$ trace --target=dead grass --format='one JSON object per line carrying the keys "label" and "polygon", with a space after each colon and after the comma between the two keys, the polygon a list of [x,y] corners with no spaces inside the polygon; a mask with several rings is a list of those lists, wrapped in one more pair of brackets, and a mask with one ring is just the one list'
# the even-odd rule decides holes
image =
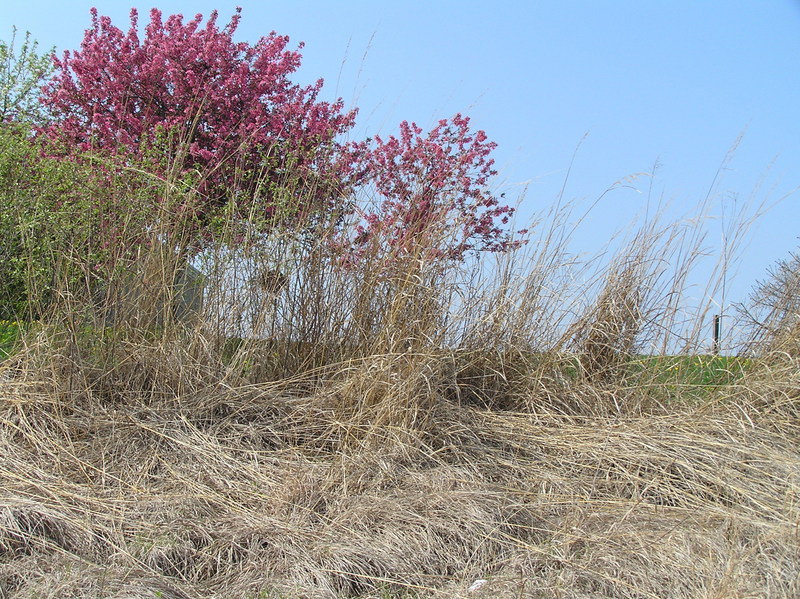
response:
{"label": "dead grass", "polygon": [[[800,592],[797,494],[800,481],[796,383],[779,377],[739,389],[718,401],[659,414],[570,415],[543,401],[540,408],[516,413],[446,398],[447,376],[423,375],[436,366],[430,356],[372,356],[367,363],[314,380],[186,389],[181,395],[110,400],[104,393],[85,388],[75,395],[42,393],[42,382],[23,375],[5,383],[0,404],[0,554],[3,597],[467,597],[794,597]],[[381,410],[391,398],[399,398],[391,419]],[[489,580],[478,592],[466,593],[475,579]],[[349,393],[363,398],[361,404],[341,403]],[[592,387],[570,393],[614,393]],[[613,401],[623,405],[626,393],[617,391]]]}
{"label": "dead grass", "polygon": [[130,263],[126,249],[115,259],[133,270],[99,284],[91,263],[76,248],[50,247],[56,278],[40,323],[27,329],[19,350],[0,366],[0,598],[346,598],[431,597],[698,598],[800,597],[800,383],[797,356],[786,352],[757,358],[742,375],[712,386],[678,385],[659,370],[647,377],[641,355],[700,346],[696,328],[709,306],[687,313],[680,301],[703,239],[693,227],[644,225],[605,267],[569,254],[570,218],[563,210],[536,221],[528,247],[492,262],[443,263],[421,239],[417,254],[401,254],[378,243],[345,268],[327,252],[324,230],[315,245],[276,234],[254,240],[239,252],[224,244],[207,250],[204,313],[176,319],[174,282],[183,263],[159,242],[181,224],[153,224],[150,253]]}

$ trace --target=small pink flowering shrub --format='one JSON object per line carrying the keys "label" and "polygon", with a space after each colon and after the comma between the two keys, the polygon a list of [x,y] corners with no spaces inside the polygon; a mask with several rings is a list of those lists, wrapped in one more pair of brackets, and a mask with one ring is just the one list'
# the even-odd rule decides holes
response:
{"label": "small pink flowering shrub", "polygon": [[484,131],[470,132],[469,119],[458,114],[451,119],[441,121],[425,136],[415,123],[401,122],[399,138],[392,136],[385,140],[377,136],[375,146],[367,156],[369,177],[382,200],[377,208],[364,214],[364,223],[358,226],[356,243],[364,244],[380,232],[387,237],[391,246],[401,251],[412,252],[422,237],[441,246],[431,248],[439,257],[460,258],[469,250],[505,251],[517,245],[501,226],[508,224],[514,208],[500,205],[497,197],[488,190],[490,179],[496,174],[490,154],[497,145],[488,141]]}

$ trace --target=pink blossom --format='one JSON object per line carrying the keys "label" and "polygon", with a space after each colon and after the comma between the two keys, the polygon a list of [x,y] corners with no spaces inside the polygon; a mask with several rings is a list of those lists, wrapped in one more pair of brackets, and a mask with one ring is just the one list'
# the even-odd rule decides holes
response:
{"label": "pink blossom", "polygon": [[488,141],[484,131],[470,132],[469,118],[458,114],[451,119],[441,120],[425,137],[416,123],[401,122],[399,137],[376,138],[374,147],[367,158],[369,177],[382,200],[375,212],[367,214],[357,231],[356,244],[364,244],[377,234],[389,235],[389,243],[395,247],[412,251],[415,244],[430,243],[431,238],[441,237],[448,245],[437,250],[440,255],[458,259],[471,250],[506,251],[519,245],[508,232],[497,226],[497,221],[507,224],[514,211],[512,207],[500,205],[498,199],[487,188],[487,184],[496,173],[490,155],[497,145]]}
{"label": "pink blossom", "polygon": [[56,75],[41,98],[56,120],[45,132],[79,149],[140,155],[159,140],[159,132],[166,133],[173,146],[182,141],[189,147],[183,168],[202,172],[200,187],[210,211],[225,202],[235,190],[253,191],[265,169],[276,177],[290,166],[298,173],[326,173],[341,181],[337,168],[350,169],[342,159],[337,138],[353,126],[356,111],[345,111],[341,100],[330,103],[317,100],[323,81],[304,87],[289,80],[302,61],[299,49],[288,49],[289,38],[273,32],[251,45],[232,39],[240,19],[239,8],[224,29],[217,26],[217,13],[213,11],[203,27],[201,14],[185,22],[181,15],[170,15],[165,22],[160,11],[155,8],[140,40],[137,10],[131,10],[129,30],[125,33],[92,8],[90,28],[85,33],[81,48],[55,59]]}

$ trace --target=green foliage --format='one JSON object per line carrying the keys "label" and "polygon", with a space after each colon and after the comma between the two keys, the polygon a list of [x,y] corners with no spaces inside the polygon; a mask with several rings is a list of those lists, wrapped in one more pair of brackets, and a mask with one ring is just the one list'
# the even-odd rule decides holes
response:
{"label": "green foliage", "polygon": [[158,222],[159,214],[153,205],[162,194],[162,182],[129,164],[114,164],[99,160],[88,152],[73,160],[59,159],[60,152],[49,140],[32,136],[30,124],[8,123],[0,128],[0,320],[38,319],[51,303],[57,291],[80,288],[82,293],[89,294],[133,263],[144,231]]}
{"label": "green foliage", "polygon": [[69,193],[80,179],[76,175],[74,165],[41,156],[42,149],[29,135],[29,126],[14,124],[0,128],[0,319],[11,320],[35,318],[48,303],[55,277],[53,258],[59,239],[64,242],[80,229],[81,219],[56,209],[63,194]]}
{"label": "green foliage", "polygon": [[20,323],[6,320],[0,320],[0,359],[3,359],[12,353],[17,342],[20,336]]}
{"label": "green foliage", "polygon": [[28,166],[33,158],[33,149],[23,127],[0,127],[0,320],[14,320],[24,317],[27,313],[29,279],[38,269],[26,258],[30,257],[26,249],[31,234],[35,235],[37,230],[37,218],[24,218],[22,213],[27,211],[23,206],[27,193],[26,179],[29,175]]}
{"label": "green foliage", "polygon": [[38,100],[38,94],[41,84],[53,72],[52,51],[41,55],[37,53],[38,45],[35,40],[31,40],[30,33],[26,32],[22,44],[19,48],[15,48],[17,30],[13,27],[10,42],[0,41],[0,123],[15,122],[28,122],[41,123],[45,117]]}

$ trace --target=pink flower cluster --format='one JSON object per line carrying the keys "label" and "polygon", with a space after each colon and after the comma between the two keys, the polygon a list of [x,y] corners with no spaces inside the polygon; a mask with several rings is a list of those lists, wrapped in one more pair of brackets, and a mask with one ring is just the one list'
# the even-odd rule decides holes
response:
{"label": "pink flower cluster", "polygon": [[458,114],[448,120],[441,120],[426,136],[416,123],[401,122],[399,138],[391,136],[386,140],[377,136],[375,147],[368,156],[370,177],[377,191],[383,199],[378,209],[365,215],[365,223],[359,226],[357,241],[365,244],[376,234],[388,235],[393,246],[411,251],[423,236],[442,240],[446,246],[438,249],[443,257],[460,258],[469,250],[506,251],[517,245],[500,225],[507,225],[514,211],[512,207],[500,205],[498,198],[487,189],[491,179],[496,173],[490,155],[497,145],[488,141],[484,131],[470,132],[470,118]]}
{"label": "pink flower cluster", "polygon": [[204,174],[203,189],[213,202],[236,180],[239,186],[254,185],[253,176],[268,167],[277,175],[291,163],[294,169],[316,170],[320,161],[329,159],[336,149],[335,139],[354,125],[355,111],[344,112],[342,100],[332,103],[317,101],[323,82],[304,87],[292,83],[288,77],[300,67],[301,53],[287,49],[289,38],[272,33],[252,46],[232,40],[241,16],[239,8],[225,29],[218,29],[216,11],[201,28],[201,14],[184,23],[181,15],[171,15],[165,22],[160,11],[153,8],[143,41],[139,39],[137,11],[131,10],[131,25],[126,34],[92,8],[92,27],[86,31],[80,50],[55,59],[56,75],[42,94],[42,100],[55,119],[47,132],[82,149],[140,152],[144,142],[152,144],[159,130],[174,136],[176,144],[187,143],[186,167],[197,169]]}
{"label": "pink flower cluster", "polygon": [[268,221],[277,208],[271,195],[281,185],[295,190],[305,204],[295,207],[295,218],[334,213],[341,223],[356,210],[352,198],[358,186],[371,187],[380,197],[379,205],[362,215],[355,237],[345,244],[352,252],[379,238],[400,251],[409,251],[424,238],[448,258],[460,258],[469,250],[505,251],[517,245],[506,228],[514,209],[501,205],[487,187],[495,173],[490,155],[495,146],[482,131],[470,132],[469,119],[460,115],[442,121],[426,135],[416,124],[401,123],[399,136],[358,143],[339,141],[354,126],[356,110],[345,111],[341,99],[331,103],[318,100],[323,81],[306,87],[292,83],[290,76],[300,67],[302,43],[296,51],[287,49],[289,39],[273,32],[253,45],[232,40],[241,16],[239,8],[225,28],[219,29],[215,11],[203,26],[201,14],[186,23],[180,14],[163,19],[160,11],[153,9],[142,40],[139,36],[137,11],[132,9],[130,28],[125,33],[92,8],[92,26],[86,31],[80,50],[55,58],[56,75],[43,91],[42,101],[54,119],[43,132],[73,148],[119,154],[152,162],[153,149],[162,159],[161,168],[177,164],[183,173],[197,173],[201,200],[185,207],[202,220],[235,196],[255,202]]}

